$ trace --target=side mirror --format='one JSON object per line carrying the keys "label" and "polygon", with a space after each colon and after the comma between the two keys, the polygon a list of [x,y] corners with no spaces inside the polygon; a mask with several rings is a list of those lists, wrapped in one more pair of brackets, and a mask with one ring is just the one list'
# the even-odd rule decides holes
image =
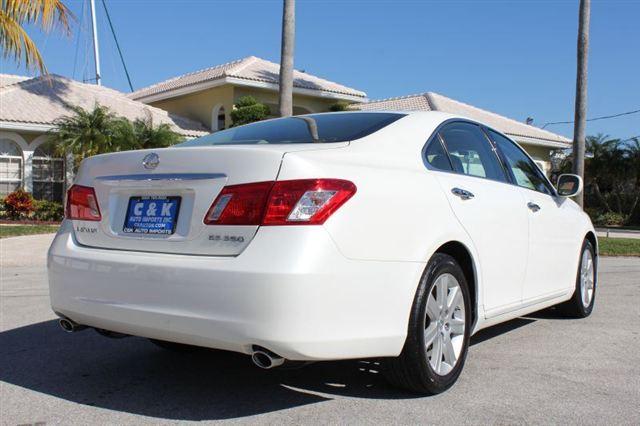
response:
{"label": "side mirror", "polygon": [[571,197],[575,196],[580,193],[583,189],[583,181],[581,177],[577,175],[571,174],[563,174],[558,177],[557,184],[557,192],[559,196],[564,197]]}

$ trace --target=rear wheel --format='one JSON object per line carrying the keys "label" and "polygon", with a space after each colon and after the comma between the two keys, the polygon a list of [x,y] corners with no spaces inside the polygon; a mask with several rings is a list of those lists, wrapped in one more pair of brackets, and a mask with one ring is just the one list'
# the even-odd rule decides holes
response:
{"label": "rear wheel", "polygon": [[567,315],[576,318],[584,318],[590,315],[594,307],[597,281],[597,264],[594,247],[590,241],[585,239],[582,246],[580,260],[578,267],[574,294],[570,300],[560,305],[559,309]]}
{"label": "rear wheel", "polygon": [[471,322],[471,312],[470,297],[467,283],[461,268],[454,258],[448,255],[437,253],[432,257],[422,278],[415,296],[410,319],[407,339],[401,355],[386,362],[383,371],[388,380],[394,385],[420,393],[436,394],[444,391],[453,385],[461,373],[467,354]]}

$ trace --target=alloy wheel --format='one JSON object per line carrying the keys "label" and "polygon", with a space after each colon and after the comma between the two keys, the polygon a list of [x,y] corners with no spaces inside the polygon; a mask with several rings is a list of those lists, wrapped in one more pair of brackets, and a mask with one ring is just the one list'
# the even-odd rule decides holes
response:
{"label": "alloy wheel", "polygon": [[592,300],[594,292],[594,281],[595,276],[594,271],[593,257],[591,251],[587,247],[583,252],[580,271],[580,283],[582,303],[585,308],[589,306]]}
{"label": "alloy wheel", "polygon": [[437,278],[428,297],[426,311],[425,330],[424,334],[428,360],[431,367],[436,374],[443,376],[451,372],[458,361],[463,347],[465,330],[465,312],[464,299],[459,282],[452,274],[444,273]]}

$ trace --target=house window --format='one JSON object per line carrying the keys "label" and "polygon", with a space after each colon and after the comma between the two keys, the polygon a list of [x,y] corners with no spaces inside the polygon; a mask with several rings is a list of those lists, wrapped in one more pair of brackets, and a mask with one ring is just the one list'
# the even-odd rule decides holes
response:
{"label": "house window", "polygon": [[46,143],[37,147],[34,152],[32,161],[33,185],[33,196],[37,199],[53,201],[62,201],[64,190],[64,180],[65,176],[64,167],[64,159],[57,156],[53,148],[53,144]]}
{"label": "house window", "polygon": [[212,111],[211,124],[211,130],[214,132],[220,130],[225,130],[225,124],[226,118],[225,113],[225,109],[223,105],[219,104],[214,107]]}
{"label": "house window", "polygon": [[225,111],[224,107],[221,107],[218,112],[217,119],[217,130],[221,130],[225,129]]}
{"label": "house window", "polygon": [[0,197],[3,197],[12,192],[18,189],[22,186],[23,168],[23,156],[21,148],[13,140],[6,138],[2,138],[0,141]]}

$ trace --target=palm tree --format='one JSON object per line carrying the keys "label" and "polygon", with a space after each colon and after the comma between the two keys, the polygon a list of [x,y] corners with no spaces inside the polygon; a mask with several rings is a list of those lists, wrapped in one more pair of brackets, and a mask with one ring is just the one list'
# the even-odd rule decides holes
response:
{"label": "palm tree", "polygon": [[279,78],[279,116],[284,117],[291,116],[293,111],[292,99],[293,83],[294,42],[295,34],[295,0],[284,0],[283,11],[281,48],[281,58]]}
{"label": "palm tree", "polygon": [[73,155],[74,165],[77,167],[83,159],[93,155],[130,149],[129,139],[123,135],[123,119],[119,118],[107,108],[96,104],[92,110],[88,110],[75,106],[69,106],[75,114],[62,117],[56,120],[54,129],[50,132],[50,141],[56,144],[58,153],[65,155],[69,154]]}
{"label": "palm tree", "polygon": [[38,68],[42,74],[47,72],[43,59],[39,50],[24,28],[28,25],[35,25],[47,33],[54,28],[60,28],[66,35],[70,35],[70,22],[74,17],[61,0],[1,0],[0,7],[0,44],[2,48],[4,58],[12,57],[18,62],[23,61],[28,69]]}

